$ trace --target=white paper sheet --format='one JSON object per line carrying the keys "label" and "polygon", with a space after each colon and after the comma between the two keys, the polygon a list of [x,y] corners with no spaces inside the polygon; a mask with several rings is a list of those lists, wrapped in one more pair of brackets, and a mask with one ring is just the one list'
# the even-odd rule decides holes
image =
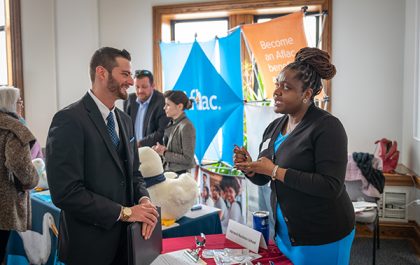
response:
{"label": "white paper sheet", "polygon": [[185,250],[181,250],[163,254],[159,255],[153,262],[151,265],[198,265],[196,264],[203,265],[208,264],[201,259],[197,262],[198,263],[192,261],[190,258],[188,258],[184,251],[188,249],[183,249]]}

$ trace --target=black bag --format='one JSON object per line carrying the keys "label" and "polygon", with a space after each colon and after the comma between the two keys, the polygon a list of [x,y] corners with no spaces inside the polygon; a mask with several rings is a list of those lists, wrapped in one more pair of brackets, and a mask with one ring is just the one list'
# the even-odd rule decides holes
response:
{"label": "black bag", "polygon": [[128,265],[149,265],[161,254],[162,250],[162,230],[160,214],[160,207],[157,208],[159,215],[157,224],[151,236],[148,240],[145,240],[141,234],[142,228],[142,223],[136,222],[132,223],[127,227],[128,251]]}

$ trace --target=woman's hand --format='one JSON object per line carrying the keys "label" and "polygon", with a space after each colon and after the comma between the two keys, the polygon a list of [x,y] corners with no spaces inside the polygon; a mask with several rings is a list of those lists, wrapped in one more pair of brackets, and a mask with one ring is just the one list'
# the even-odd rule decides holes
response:
{"label": "woman's hand", "polygon": [[248,176],[253,176],[255,173],[250,170],[237,164],[247,162],[252,162],[251,156],[250,156],[248,152],[244,147],[240,147],[236,145],[235,146],[233,150],[234,154],[233,156],[234,166],[235,167],[240,170]]}
{"label": "woman's hand", "polygon": [[265,157],[261,157],[261,158],[254,162],[248,162],[250,161],[235,163],[235,166],[239,169],[243,170],[242,169],[260,174],[265,174],[263,175],[271,176],[273,169],[275,166],[273,162],[269,159]]}
{"label": "woman's hand", "polygon": [[157,152],[160,156],[163,156],[165,151],[167,150],[166,146],[162,145],[158,142],[157,143],[157,144],[152,147],[153,150]]}

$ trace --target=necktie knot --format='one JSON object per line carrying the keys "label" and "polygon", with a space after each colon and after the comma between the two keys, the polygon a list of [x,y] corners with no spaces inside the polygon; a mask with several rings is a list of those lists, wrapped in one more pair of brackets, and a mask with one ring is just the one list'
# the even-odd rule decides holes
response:
{"label": "necktie knot", "polygon": [[111,140],[115,147],[119,146],[118,145],[120,140],[119,140],[115,127],[115,122],[113,112],[110,112],[106,119],[107,119],[107,129],[110,136]]}

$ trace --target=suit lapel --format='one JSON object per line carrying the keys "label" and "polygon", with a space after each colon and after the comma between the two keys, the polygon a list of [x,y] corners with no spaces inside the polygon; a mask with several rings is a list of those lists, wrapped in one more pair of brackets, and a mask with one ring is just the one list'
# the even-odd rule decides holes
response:
{"label": "suit lapel", "polygon": [[87,108],[89,118],[90,118],[103,139],[108,150],[108,151],[120,170],[124,174],[117,151],[114,146],[111,140],[106,127],[105,123],[101,114],[96,104],[88,93],[87,93],[83,99],[86,110]]}
{"label": "suit lapel", "polygon": [[175,126],[173,130],[169,136],[167,146],[168,148],[171,144],[173,139],[173,135],[174,136],[176,135],[178,130],[181,125],[181,124],[186,117],[185,114],[183,114],[184,116],[177,122],[172,126]]}
{"label": "suit lapel", "polygon": [[[126,179],[129,184],[128,186],[129,192],[129,203],[130,201],[133,205],[134,204],[133,177],[133,162],[132,164],[134,154],[133,154],[130,140],[126,125],[123,121],[121,117],[121,111],[117,108],[116,107],[115,112],[116,116],[119,123],[120,133],[120,145],[123,145],[124,151],[125,153],[126,151],[126,160],[124,161],[126,170]],[[136,144],[136,142],[134,139],[134,144]]]}
{"label": "suit lapel", "polygon": [[[122,121],[120,110],[116,108],[115,111],[116,116],[119,124],[120,132],[120,144],[123,145],[124,151],[125,149],[127,161],[132,161],[132,156],[129,150],[130,150],[130,142],[128,138],[128,134],[127,129],[125,125]],[[126,163],[126,165],[124,165],[128,171],[127,172],[127,173],[129,176],[131,171],[132,173],[132,164],[130,163]]]}

